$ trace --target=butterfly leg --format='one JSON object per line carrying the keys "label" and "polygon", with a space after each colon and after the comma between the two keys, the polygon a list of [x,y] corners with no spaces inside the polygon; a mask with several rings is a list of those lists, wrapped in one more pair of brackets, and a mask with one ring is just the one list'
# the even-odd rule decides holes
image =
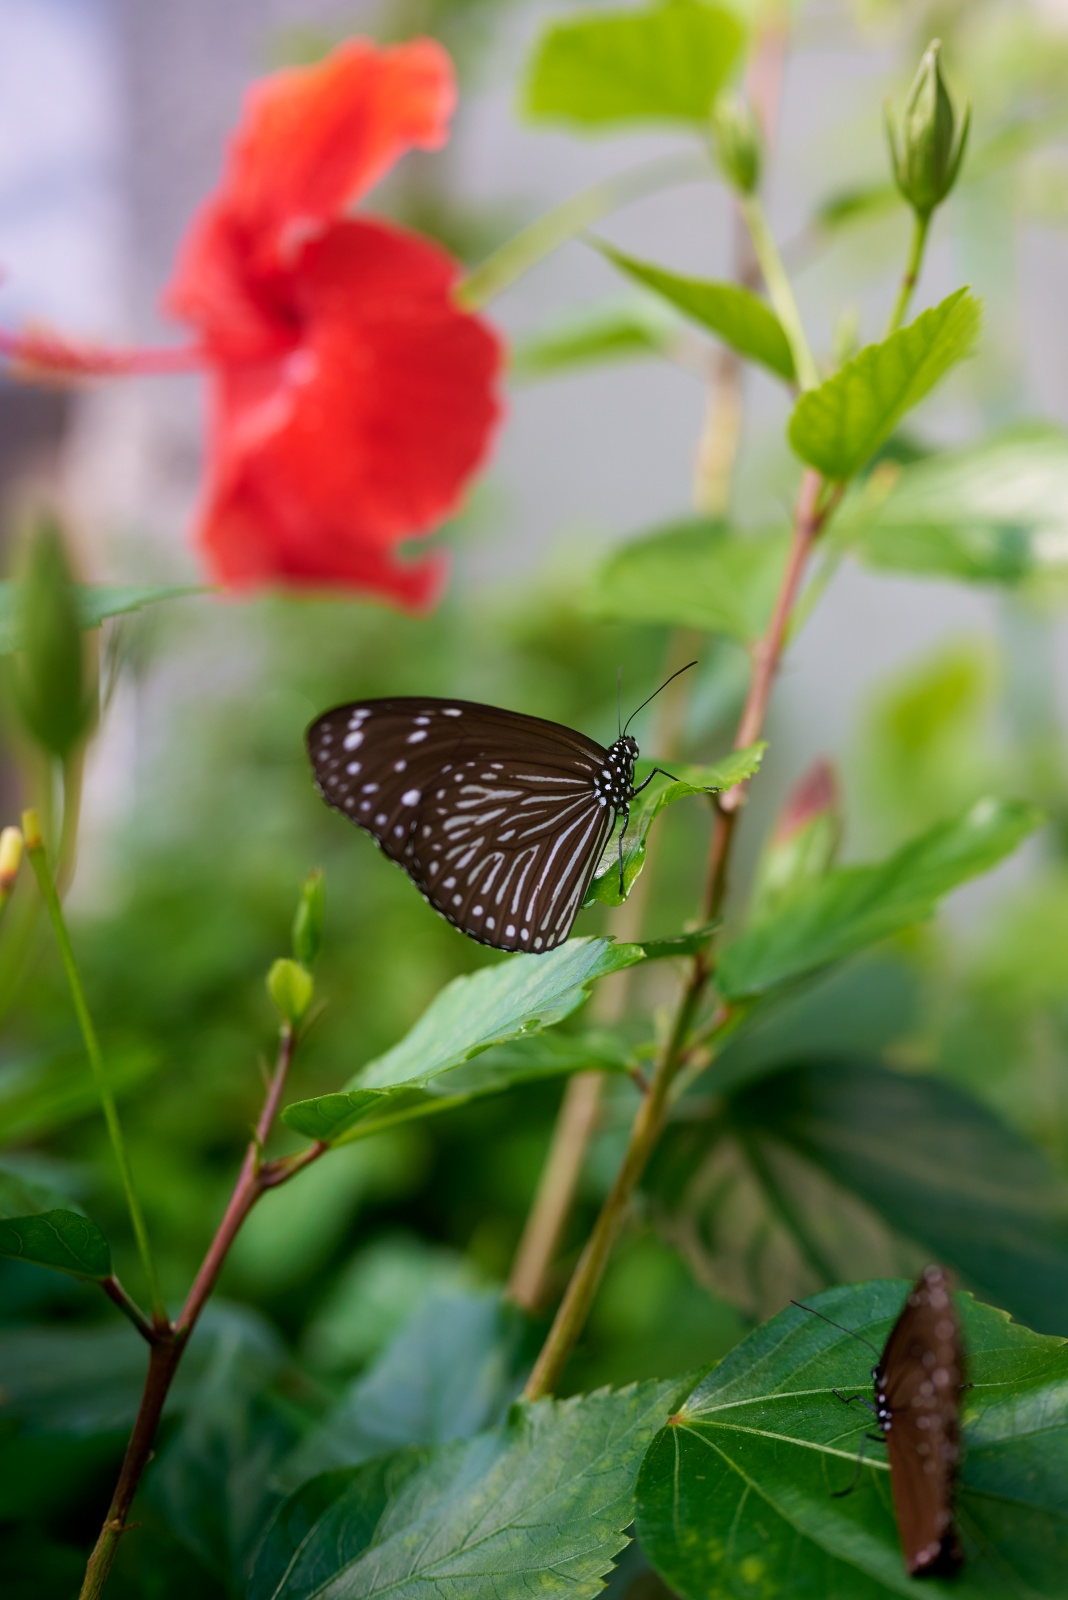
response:
{"label": "butterfly leg", "polygon": [[632,792],[631,798],[641,793],[648,785],[656,775],[661,775],[669,777],[672,781],[676,782],[680,781],[676,777],[665,770],[656,766],[643,782],[636,788]]}
{"label": "butterfly leg", "polygon": [[846,1489],[832,1492],[832,1498],[844,1498],[851,1494],[859,1483],[865,1456],[865,1445],[868,1440],[882,1442],[883,1435],[865,1434],[862,1438],[853,1477]]}
{"label": "butterfly leg", "polygon": [[831,1391],[840,1401],[847,1405],[851,1404],[855,1401],[859,1401],[875,1415],[878,1415],[877,1408],[867,1398],[862,1395],[857,1394],[847,1398],[839,1391],[836,1388]]}
{"label": "butterfly leg", "polygon": [[619,855],[620,895],[622,900],[625,896],[625,888],[623,843],[629,820],[629,805],[622,806],[623,826],[620,832],[618,845]]}

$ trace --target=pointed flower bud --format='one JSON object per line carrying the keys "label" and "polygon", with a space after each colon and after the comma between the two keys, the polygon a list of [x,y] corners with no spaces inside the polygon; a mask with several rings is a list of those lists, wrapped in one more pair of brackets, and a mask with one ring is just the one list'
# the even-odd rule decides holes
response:
{"label": "pointed flower bud", "polygon": [[837,780],[833,767],[827,761],[817,761],[791,790],[759,867],[754,894],[753,917],[766,914],[780,901],[806,882],[822,876],[834,862],[842,831],[841,805]]}
{"label": "pointed flower bud", "polygon": [[15,698],[25,729],[44,750],[64,760],[88,732],[94,716],[93,693],[87,678],[74,584],[61,530],[51,518],[40,523],[31,537],[25,575],[18,587],[18,650],[14,680]]}
{"label": "pointed flower bud", "polygon": [[735,94],[724,94],[717,99],[710,116],[717,157],[724,176],[733,189],[744,195],[751,195],[757,190],[761,177],[763,145],[759,124],[747,101]]}
{"label": "pointed flower bud", "polygon": [[311,975],[299,962],[285,958],[275,960],[267,976],[267,989],[271,999],[283,1020],[297,1028],[306,1014],[314,996],[314,983]]}
{"label": "pointed flower bud", "polygon": [[305,967],[312,968],[322,944],[325,906],[325,883],[323,870],[317,869],[306,877],[302,884],[300,898],[292,927],[292,942],[294,957]]}
{"label": "pointed flower bud", "polygon": [[921,219],[926,220],[950,192],[957,178],[966,145],[970,122],[970,106],[966,106],[960,126],[940,68],[940,41],[934,39],[925,53],[907,99],[901,131],[900,146],[889,108],[887,112],[887,133],[895,178],[901,193]]}

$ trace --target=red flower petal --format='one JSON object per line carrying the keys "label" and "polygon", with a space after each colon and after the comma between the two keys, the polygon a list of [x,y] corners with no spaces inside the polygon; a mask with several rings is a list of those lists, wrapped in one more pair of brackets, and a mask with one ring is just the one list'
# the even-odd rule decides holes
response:
{"label": "red flower petal", "polygon": [[346,220],[306,245],[292,271],[290,290],[303,334],[299,347],[254,367],[223,368],[216,379],[218,404],[213,489],[200,540],[224,580],[347,584],[388,594],[404,605],[427,603],[426,568],[401,567],[388,556],[396,541],[433,528],[457,506],[469,478],[484,457],[499,409],[493,387],[501,361],[497,339],[481,321],[455,307],[450,297],[457,267],[441,250],[410,234],[378,222]]}
{"label": "red flower petal", "polygon": [[169,309],[233,351],[242,341],[263,347],[286,333],[284,284],[280,305],[272,278],[286,270],[307,240],[368,190],[411,147],[434,149],[444,143],[456,96],[452,64],[445,50],[434,40],[422,38],[381,51],[364,39],[346,41],[316,66],[284,70],[257,83],[249,93],[220,188],[195,219],[165,299]]}

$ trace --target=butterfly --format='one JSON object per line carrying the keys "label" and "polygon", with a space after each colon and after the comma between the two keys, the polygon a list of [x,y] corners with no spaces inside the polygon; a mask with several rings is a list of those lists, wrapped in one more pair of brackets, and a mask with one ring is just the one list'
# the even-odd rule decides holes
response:
{"label": "butterfly", "polygon": [[[848,1405],[858,1400],[874,1413],[880,1432],[874,1437],[887,1445],[893,1503],[907,1569],[911,1576],[950,1576],[963,1564],[963,1553],[953,1518],[955,1483],[960,1456],[959,1423],[964,1363],[959,1323],[952,1299],[952,1279],[944,1267],[928,1266],[910,1292],[872,1372],[874,1404],[861,1395],[844,1396],[836,1389],[831,1391]],[[860,1461],[852,1484],[835,1497],[851,1493],[860,1471]],[[809,1306],[800,1308],[831,1321]]]}
{"label": "butterfly", "polygon": [[609,749],[563,724],[459,699],[400,697],[353,702],[324,712],[306,730],[307,748],[318,790],[325,801],[371,835],[381,850],[402,868],[433,908],[467,936],[501,950],[546,953],[566,940],[618,817],[624,817],[619,844],[620,888],[623,893],[623,843],[631,802],[662,768],[634,787],[638,744],[624,726]]}

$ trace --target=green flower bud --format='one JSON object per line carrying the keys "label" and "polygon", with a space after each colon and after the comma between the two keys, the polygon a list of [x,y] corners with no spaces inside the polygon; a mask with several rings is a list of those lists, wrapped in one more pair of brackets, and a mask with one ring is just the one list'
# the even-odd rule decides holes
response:
{"label": "green flower bud", "polygon": [[900,148],[888,106],[887,115],[887,133],[896,182],[902,194],[920,218],[925,220],[950,192],[957,178],[966,145],[970,122],[970,106],[966,108],[958,130],[956,114],[941,73],[939,57],[940,41],[934,40],[925,52],[907,101],[902,126]]}
{"label": "green flower bud", "polygon": [[717,99],[710,116],[718,161],[728,183],[741,194],[750,195],[756,191],[760,183],[763,153],[763,142],[758,122],[747,102],[738,95],[724,94]]}
{"label": "green flower bud", "polygon": [[299,1025],[308,1011],[314,996],[314,984],[312,976],[299,962],[282,957],[274,962],[267,976],[267,989],[270,997],[281,1017],[295,1027]]}
{"label": "green flower bud", "polygon": [[292,927],[292,946],[295,959],[307,968],[312,967],[321,947],[323,933],[325,906],[325,883],[323,870],[317,869],[306,877],[302,884],[300,898]]}
{"label": "green flower bud", "polygon": [[87,675],[73,581],[59,524],[49,520],[41,522],[31,536],[25,574],[18,588],[18,644],[13,683],[17,708],[27,731],[43,749],[64,760],[88,733],[95,715],[95,697]]}

